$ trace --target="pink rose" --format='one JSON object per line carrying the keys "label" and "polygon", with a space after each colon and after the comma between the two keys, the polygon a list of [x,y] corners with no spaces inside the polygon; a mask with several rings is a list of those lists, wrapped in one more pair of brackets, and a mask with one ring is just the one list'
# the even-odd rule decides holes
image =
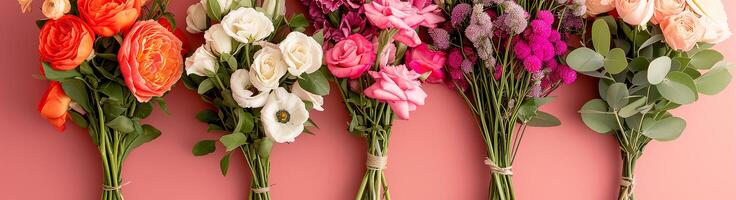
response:
{"label": "pink rose", "polygon": [[431,71],[431,73],[427,80],[428,82],[433,83],[439,83],[443,82],[444,78],[443,66],[444,66],[446,59],[445,53],[441,51],[430,50],[426,44],[423,44],[411,49],[406,55],[406,60],[407,66],[418,73],[422,74]]}
{"label": "pink rose", "polygon": [[654,15],[651,21],[654,24],[658,24],[667,17],[669,16],[678,14],[684,11],[687,5],[685,0],[654,0]]}
{"label": "pink rose", "polygon": [[[395,59],[396,53],[396,47],[393,42],[388,42],[381,53],[379,55],[378,50],[377,48],[375,51],[377,56],[379,60],[379,65],[380,67],[384,67],[388,65],[392,65]],[[378,47],[378,38],[374,38],[373,45],[377,47]]]}
{"label": "pink rose", "polygon": [[645,25],[653,17],[654,13],[654,0],[616,0],[616,9],[619,15],[623,21],[631,25]]}
{"label": "pink rose", "polygon": [[339,42],[332,48],[326,51],[325,55],[327,66],[330,71],[335,77],[342,78],[349,78],[354,79],[359,77],[372,66],[376,56],[373,44],[360,34],[354,34],[349,36],[345,39]]}
{"label": "pink rose", "polygon": [[427,95],[420,86],[421,84],[418,79],[421,75],[413,71],[409,71],[404,65],[400,65],[396,66],[390,66],[382,67],[381,71],[379,72],[370,71],[369,74],[375,79],[375,83],[366,89],[364,92],[366,96],[389,104],[396,115],[401,119],[409,119],[409,112],[416,110],[418,106],[424,105]]}
{"label": "pink rose", "polygon": [[615,1],[617,0],[586,0],[585,2],[587,10],[587,14],[591,16],[593,16],[611,11],[616,8],[615,7]]}
{"label": "pink rose", "polygon": [[425,9],[421,10],[413,6],[411,2],[406,2],[398,0],[377,0],[370,3],[364,4],[365,13],[371,24],[381,29],[387,29],[392,28],[400,30],[394,37],[395,40],[401,42],[410,47],[414,47],[422,43],[415,29],[420,25],[431,27],[435,27],[437,23],[444,21],[435,5],[424,7]]}
{"label": "pink rose", "polygon": [[660,24],[666,42],[672,49],[683,51],[688,51],[692,49],[698,41],[700,41],[704,34],[705,29],[695,14],[689,11],[686,11],[679,14],[667,17]]}

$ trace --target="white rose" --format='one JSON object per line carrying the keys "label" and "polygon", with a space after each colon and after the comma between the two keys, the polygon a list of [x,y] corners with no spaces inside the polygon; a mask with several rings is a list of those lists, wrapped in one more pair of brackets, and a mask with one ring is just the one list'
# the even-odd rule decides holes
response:
{"label": "white rose", "polygon": [[205,30],[204,38],[209,49],[215,54],[219,55],[223,53],[231,53],[232,49],[232,38],[225,33],[222,24],[216,24],[212,26],[206,31]]}
{"label": "white rose", "polygon": [[687,0],[687,4],[689,5],[689,8],[693,10],[696,14],[709,16],[713,19],[717,21],[721,21],[725,23],[728,18],[725,9],[725,7],[721,1],[722,0]]}
{"label": "white rose", "polygon": [[302,100],[311,102],[313,105],[313,109],[320,111],[324,111],[324,108],[321,106],[324,104],[324,100],[322,96],[316,95],[305,90],[300,86],[298,82],[295,82],[293,86],[292,87],[291,92],[297,96]]}
{"label": "white rose", "polygon": [[261,122],[263,123],[264,131],[267,137],[277,143],[293,142],[304,130],[304,123],[309,119],[309,114],[305,107],[305,104],[296,95],[288,93],[284,88],[279,87],[270,94],[267,102],[261,111]]}
{"label": "white rose", "polygon": [[268,92],[262,92],[254,96],[254,92],[248,89],[252,86],[249,78],[249,74],[248,70],[242,69],[237,69],[231,76],[230,82],[230,86],[232,91],[232,95],[237,104],[241,107],[246,108],[258,108],[263,106],[268,98]]}
{"label": "white rose", "polygon": [[703,24],[705,31],[703,37],[700,41],[705,43],[716,44],[721,42],[729,38],[733,34],[730,30],[727,22],[714,20],[714,19],[708,16],[701,16],[699,19],[700,23]]}
{"label": "white rose", "polygon": [[304,73],[310,74],[316,71],[321,67],[323,54],[321,45],[320,45],[312,38],[300,32],[290,32],[287,36],[279,45],[280,50],[284,56],[285,61],[289,67],[288,69],[289,73],[295,76],[299,76]]}
{"label": "white rose", "polygon": [[255,10],[256,9],[243,7],[233,11],[232,11],[222,19],[223,27],[226,33],[236,40],[243,43],[249,43],[261,40],[267,37],[274,31],[274,27],[272,21],[264,14]]}
{"label": "white rose", "polygon": [[199,33],[206,29],[207,27],[207,19],[206,9],[202,4],[198,3],[197,4],[191,5],[187,10],[186,23],[187,25],[186,30],[191,33]]}
{"label": "white rose", "polygon": [[217,70],[217,65],[218,59],[213,55],[204,47],[199,47],[191,56],[186,59],[185,64],[185,68],[187,75],[191,74],[195,74],[199,76],[206,76],[207,72],[215,73]]}
{"label": "white rose", "polygon": [[266,92],[278,87],[280,79],[286,74],[287,66],[283,59],[281,52],[277,49],[264,46],[262,49],[255,53],[253,62],[250,67],[250,80],[257,89],[262,92]]}
{"label": "white rose", "polygon": [[71,6],[70,1],[68,0],[45,0],[42,5],[42,11],[43,15],[51,19],[57,19],[61,17],[67,13],[70,12]]}
{"label": "white rose", "polygon": [[[230,8],[232,5],[234,0],[217,0],[218,3],[220,8],[221,13],[225,14]],[[204,6],[205,10],[208,10],[208,0],[201,0],[200,3]]]}

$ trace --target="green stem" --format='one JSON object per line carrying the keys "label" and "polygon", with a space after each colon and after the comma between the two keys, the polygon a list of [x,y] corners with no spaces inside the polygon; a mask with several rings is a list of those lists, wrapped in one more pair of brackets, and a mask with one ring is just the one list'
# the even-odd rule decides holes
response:
{"label": "green stem", "polygon": [[[618,200],[634,200],[635,198],[634,192],[635,182],[634,172],[636,163],[640,155],[634,155],[626,152],[622,152],[622,158],[623,162],[622,171],[622,183],[619,188],[619,194]],[[628,182],[630,184],[624,184]]]}

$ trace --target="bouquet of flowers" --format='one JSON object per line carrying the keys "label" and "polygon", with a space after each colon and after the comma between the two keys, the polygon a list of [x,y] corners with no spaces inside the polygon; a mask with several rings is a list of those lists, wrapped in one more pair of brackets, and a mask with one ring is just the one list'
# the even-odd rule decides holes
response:
{"label": "bouquet of flowers", "polygon": [[[121,188],[127,184],[122,177],[121,169],[125,159],[133,149],[158,137],[161,133],[154,126],[140,123],[152,112],[154,101],[166,112],[165,103],[161,97],[179,80],[182,72],[182,41],[173,34],[175,23],[170,21],[172,14],[165,11],[169,1],[161,0],[152,1],[149,7],[143,7],[144,2],[137,0],[118,1],[106,0],[46,0],[43,4],[43,14],[49,18],[36,21],[41,29],[39,39],[39,52],[42,63],[42,77],[52,82],[38,106],[39,112],[59,131],[64,131],[66,121],[70,119],[82,128],[88,129],[92,141],[98,146],[102,160],[103,171],[102,200],[122,200]],[[30,7],[30,1],[23,2],[26,7]],[[151,19],[160,19],[158,22]]]}
{"label": "bouquet of flowers", "polygon": [[589,128],[598,133],[612,133],[619,142],[623,164],[622,176],[618,200],[634,200],[633,190],[635,183],[634,168],[646,145],[653,140],[668,141],[678,138],[682,133],[686,125],[685,120],[672,115],[669,111],[684,105],[696,102],[699,94],[714,95],[723,90],[732,78],[722,54],[709,47],[726,39],[731,35],[723,5],[720,1],[684,0],[658,0],[612,1],[588,0],[588,14],[596,18],[592,25],[591,37],[583,42],[593,47],[581,47],[571,52],[567,59],[568,64],[574,69],[587,75],[599,78],[599,99],[593,99],[584,104],[580,111],[582,119]]}
{"label": "bouquet of flowers", "polygon": [[444,20],[437,5],[425,0],[404,1],[394,0],[380,0],[370,1],[352,0],[346,1],[305,0],[316,28],[324,31],[327,67],[334,77],[351,118],[348,129],[351,133],[368,138],[367,170],[355,199],[375,200],[384,198],[390,199],[387,182],[383,172],[387,163],[388,147],[394,115],[400,119],[409,119],[409,113],[424,104],[427,95],[421,88],[422,80],[442,80],[443,74],[442,70],[445,60],[445,53],[428,48],[422,41],[416,29],[423,27],[433,28]]}
{"label": "bouquet of flowers", "polygon": [[515,199],[512,186],[512,165],[527,126],[536,126],[541,127],[556,126],[561,123],[552,115],[538,110],[540,106],[551,101],[550,94],[561,85],[573,83],[576,79],[576,72],[567,66],[562,59],[568,52],[567,40],[584,31],[582,16],[586,9],[582,0],[535,1],[487,0],[481,1],[446,1],[442,7],[450,16],[451,20],[429,31],[434,47],[448,52],[446,70],[447,75],[446,82],[463,96],[474,114],[486,145],[487,157],[483,162],[490,167],[492,177],[489,192],[489,199],[498,200]]}
{"label": "bouquet of flowers", "polygon": [[[187,19],[187,30],[194,32],[204,31],[205,44],[198,48],[185,62],[185,69],[188,76],[183,79],[187,86],[199,93],[204,101],[212,105],[216,110],[204,110],[196,115],[199,120],[209,124],[208,131],[227,132],[218,139],[225,146],[228,153],[220,161],[222,175],[226,175],[232,151],[238,149],[244,154],[253,175],[249,199],[254,200],[269,200],[269,158],[273,143],[291,143],[303,132],[308,132],[304,126],[315,126],[309,118],[309,109],[322,110],[323,96],[329,94],[329,85],[325,74],[325,70],[321,70],[323,57],[321,45],[322,34],[318,33],[311,37],[301,33],[309,23],[303,15],[296,15],[287,20],[285,16],[285,4],[283,0],[266,0],[258,4],[249,0],[236,1],[228,0],[204,0],[189,7]],[[215,140],[204,140],[195,145],[192,152],[199,157],[215,151]]]}

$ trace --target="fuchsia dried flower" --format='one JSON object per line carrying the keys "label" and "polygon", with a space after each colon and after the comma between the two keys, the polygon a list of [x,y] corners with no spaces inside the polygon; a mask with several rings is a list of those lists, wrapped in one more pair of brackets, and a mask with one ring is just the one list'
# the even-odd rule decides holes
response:
{"label": "fuchsia dried flower", "polygon": [[562,65],[560,66],[559,66],[557,70],[556,70],[563,83],[567,84],[571,84],[576,80],[577,76],[577,72],[570,68],[570,67],[566,65]]}
{"label": "fuchsia dried flower", "polygon": [[532,51],[528,44],[524,41],[520,40],[516,42],[514,46],[514,50],[515,56],[519,59],[524,59],[530,55],[531,55],[531,51]]}
{"label": "fuchsia dried flower", "polygon": [[537,13],[537,19],[541,20],[550,25],[554,23],[554,20],[555,18],[552,12],[548,10],[542,10]]}
{"label": "fuchsia dried flower", "polygon": [[461,51],[457,48],[452,48],[449,53],[448,56],[448,66],[454,69],[459,69],[464,59]]}
{"label": "fuchsia dried flower", "polygon": [[537,72],[541,70],[542,68],[542,60],[535,56],[529,56],[524,59],[523,60],[523,64],[525,68],[528,72]]}

